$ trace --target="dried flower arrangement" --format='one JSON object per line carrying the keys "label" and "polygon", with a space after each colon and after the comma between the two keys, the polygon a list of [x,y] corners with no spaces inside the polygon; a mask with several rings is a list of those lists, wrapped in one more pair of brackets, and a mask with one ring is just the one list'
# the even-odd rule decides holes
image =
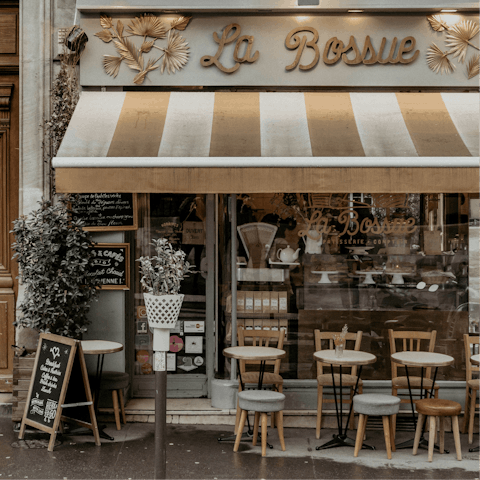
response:
{"label": "dried flower arrangement", "polygon": [[143,256],[136,260],[140,262],[141,284],[145,291],[153,295],[165,295],[178,294],[180,289],[181,282],[188,274],[193,272],[193,266],[189,262],[185,260],[186,256],[185,252],[181,250],[174,250],[171,244],[164,238],[153,239],[151,244],[154,248],[156,253],[153,257]]}
{"label": "dried flower arrangement", "polygon": [[348,328],[347,324],[345,324],[340,334],[334,335],[334,342],[335,346],[344,345],[345,343],[345,339],[348,332]]}
{"label": "dried flower arrangement", "polygon": [[[189,55],[188,42],[174,30],[181,31],[185,30],[191,18],[182,16],[172,21],[168,27],[161,18],[151,14],[145,14],[133,20],[125,27],[122,21],[118,20],[115,27],[112,18],[102,13],[100,21],[103,30],[94,35],[106,43],[113,41],[117,51],[120,56],[104,55],[103,65],[106,73],[114,78],[118,75],[121,64],[124,60],[129,68],[139,72],[132,81],[138,85],[143,83],[148,73],[158,68],[157,62],[161,59],[161,75],[166,70],[169,74],[181,69],[187,64]],[[150,52],[154,47],[164,53],[156,59],[151,58],[145,63],[143,54]],[[143,38],[143,42],[139,48],[127,37],[138,36]],[[159,39],[168,39],[166,48],[159,47],[154,43]],[[147,38],[154,39],[147,42]]]}
{"label": "dried flower arrangement", "polygon": [[[469,20],[465,20],[453,25],[449,25],[441,15],[432,15],[427,17],[428,22],[434,31],[440,32],[447,31],[446,40],[446,46],[450,48],[445,52],[434,43],[427,51],[427,63],[430,69],[437,73],[445,73],[449,74],[454,72],[456,67],[448,57],[453,54],[453,58],[458,57],[458,63],[465,63],[468,47],[470,46],[480,51],[480,49],[470,41],[479,34],[479,24]],[[468,79],[473,78],[479,74],[479,67],[480,55],[476,54],[467,62],[467,75]]]}

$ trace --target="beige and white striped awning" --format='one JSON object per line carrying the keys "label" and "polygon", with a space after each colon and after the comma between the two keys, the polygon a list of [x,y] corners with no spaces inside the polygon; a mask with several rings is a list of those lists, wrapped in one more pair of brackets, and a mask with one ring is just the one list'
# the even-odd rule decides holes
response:
{"label": "beige and white striped awning", "polygon": [[176,92],[83,92],[53,165],[56,171],[56,187],[59,192],[192,192],[200,193],[313,192],[479,192],[479,93],[360,93],[302,92],[290,93],[245,92],[240,93]]}

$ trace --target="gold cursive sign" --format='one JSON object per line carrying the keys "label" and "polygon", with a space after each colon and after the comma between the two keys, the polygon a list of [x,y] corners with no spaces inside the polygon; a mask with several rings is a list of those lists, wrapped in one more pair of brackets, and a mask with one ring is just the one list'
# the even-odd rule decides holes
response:
{"label": "gold cursive sign", "polygon": [[[225,73],[235,73],[239,68],[241,63],[245,62],[252,63],[256,61],[259,57],[259,53],[257,50],[252,56],[252,52],[254,37],[252,36],[244,35],[240,37],[241,29],[240,24],[232,23],[224,28],[221,39],[220,39],[215,31],[213,34],[213,40],[219,45],[216,54],[213,56],[207,55],[201,58],[200,62],[203,67],[207,67],[214,65]],[[233,57],[236,63],[233,67],[229,68],[225,67],[219,60],[225,46],[233,42],[236,41]],[[239,50],[243,42],[246,42],[246,47],[244,55],[239,57]]]}
{"label": "gold cursive sign", "polygon": [[[343,231],[339,232],[339,236],[349,235],[353,236],[359,233],[388,234],[410,234],[415,232],[419,228],[415,224],[415,218],[411,217],[407,219],[395,219],[391,221],[386,220],[381,225],[377,218],[372,219],[367,217],[362,219],[359,223],[358,214],[355,210],[348,209],[341,212],[338,218],[339,225],[344,225]],[[302,237],[307,236],[313,240],[317,239],[311,235],[313,231],[319,234],[328,234],[332,232],[332,227],[329,223],[329,218],[322,216],[322,211],[314,211],[310,219],[306,220],[305,228],[299,231],[298,235]]]}

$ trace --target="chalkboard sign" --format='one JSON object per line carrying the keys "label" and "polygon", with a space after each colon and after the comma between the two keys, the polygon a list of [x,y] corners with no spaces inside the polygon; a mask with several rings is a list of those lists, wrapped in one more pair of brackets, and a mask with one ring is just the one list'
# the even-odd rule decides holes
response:
{"label": "chalkboard sign", "polygon": [[95,231],[134,230],[138,229],[137,212],[137,195],[132,193],[79,193],[76,205],[76,214],[73,219],[82,218],[86,223],[85,230]]}
{"label": "chalkboard sign", "polygon": [[[19,438],[23,439],[27,425],[31,426],[51,434],[48,450],[53,451],[56,435],[61,420],[78,424],[93,430],[96,445],[100,445],[100,441],[85,361],[80,342],[76,340],[51,334],[40,334],[36,357],[20,431]],[[63,416],[62,411],[67,408],[71,408],[69,416]]]}
{"label": "chalkboard sign", "polygon": [[94,270],[91,274],[95,274],[100,281],[101,287],[103,289],[128,290],[130,287],[130,266],[129,249],[130,245],[127,243],[116,243],[112,244],[102,243],[98,243],[93,250],[95,257],[93,260]]}

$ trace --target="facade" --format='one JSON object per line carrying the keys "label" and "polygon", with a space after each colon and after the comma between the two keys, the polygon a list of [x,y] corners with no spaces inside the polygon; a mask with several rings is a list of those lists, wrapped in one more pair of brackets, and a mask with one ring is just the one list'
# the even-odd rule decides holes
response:
{"label": "facade", "polygon": [[[136,258],[149,253],[151,238],[163,236],[184,250],[198,271],[184,282],[185,301],[175,330],[171,334],[167,368],[170,397],[210,397],[215,407],[235,408],[236,368],[221,354],[224,347],[235,344],[237,328],[286,330],[287,358],[281,363],[289,408],[316,408],[313,329],[363,331],[362,349],[377,354],[377,364],[364,371],[364,390],[390,390],[388,328],[437,330],[437,351],[455,356],[456,366],[442,370],[441,386],[449,397],[462,400],[465,374],[460,340],[465,332],[478,332],[479,250],[478,80],[473,67],[478,41],[478,12],[473,4],[455,1],[439,6],[382,2],[382,8],[365,8],[362,2],[351,1],[345,6],[303,6],[291,1],[244,2],[239,6],[224,2],[199,7],[197,2],[121,2],[103,2],[101,11],[94,1],[77,2],[76,22],[89,38],[80,62],[81,98],[53,164],[57,192],[81,193],[85,208],[109,209],[109,219],[91,218],[95,241],[113,248],[124,248],[123,271],[106,277],[100,301],[91,308],[92,324],[86,337],[121,341],[126,350],[106,358],[107,369],[127,371],[132,377],[131,396],[153,396],[152,337],[148,330]],[[443,58],[454,24],[472,28],[471,46]],[[36,138],[22,139],[22,165],[39,161],[27,158]],[[47,11],[43,11],[55,37],[59,19]],[[26,188],[20,191],[24,213],[31,210]],[[34,179],[36,196],[47,188],[45,180]],[[63,20],[76,13],[72,5],[64,3]],[[440,12],[450,6],[456,13]],[[465,51],[465,63],[457,62]]]}

